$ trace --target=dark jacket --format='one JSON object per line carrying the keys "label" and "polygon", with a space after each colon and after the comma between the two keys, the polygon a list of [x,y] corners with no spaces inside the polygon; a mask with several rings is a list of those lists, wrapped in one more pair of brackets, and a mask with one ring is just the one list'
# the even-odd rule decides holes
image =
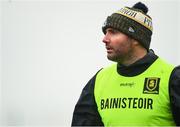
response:
{"label": "dark jacket", "polygon": [[[73,115],[72,124],[70,125],[75,126],[104,126],[100,116],[98,112],[97,107],[95,100],[94,93],[94,88],[96,76],[97,74],[86,84],[86,85],[83,90],[79,99],[75,107]],[[169,91],[171,108],[174,120],[177,126],[180,126],[180,66],[176,66],[178,67],[175,67],[171,74],[169,82]],[[125,66],[118,64],[117,68],[117,72],[122,75],[127,76],[134,76],[139,74],[145,71],[158,57],[158,56],[151,52],[149,52],[145,57],[137,61],[133,64],[129,66]]]}

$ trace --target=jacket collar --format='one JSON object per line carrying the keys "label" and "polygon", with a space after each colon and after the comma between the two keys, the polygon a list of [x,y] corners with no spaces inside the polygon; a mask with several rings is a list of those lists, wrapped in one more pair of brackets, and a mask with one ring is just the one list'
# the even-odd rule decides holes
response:
{"label": "jacket collar", "polygon": [[118,64],[117,69],[117,71],[120,75],[129,77],[131,76],[135,76],[140,74],[146,70],[151,64],[152,66],[152,63],[158,58],[157,54],[156,56],[152,50],[150,50],[143,58],[128,66],[125,66],[121,64]]}

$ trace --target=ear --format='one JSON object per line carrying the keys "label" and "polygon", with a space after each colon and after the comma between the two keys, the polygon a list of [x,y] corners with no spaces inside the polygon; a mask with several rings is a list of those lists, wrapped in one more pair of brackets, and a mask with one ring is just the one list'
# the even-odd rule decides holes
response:
{"label": "ear", "polygon": [[130,37],[129,36],[130,41],[135,45],[139,45],[140,43],[136,40]]}
{"label": "ear", "polygon": [[133,39],[133,43],[136,45],[140,45],[140,44],[137,40]]}

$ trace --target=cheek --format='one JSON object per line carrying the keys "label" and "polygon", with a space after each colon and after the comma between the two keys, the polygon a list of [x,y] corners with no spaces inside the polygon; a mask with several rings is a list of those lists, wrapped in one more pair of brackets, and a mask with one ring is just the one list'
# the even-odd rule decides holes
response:
{"label": "cheek", "polygon": [[120,41],[116,43],[115,47],[114,47],[116,52],[126,53],[130,51],[131,49],[131,43],[130,42],[126,40],[122,40],[120,43]]}
{"label": "cheek", "polygon": [[114,44],[115,46],[115,48],[120,49],[118,48],[123,49],[129,47],[129,45],[126,40],[120,39],[122,40],[118,39],[120,40],[116,40]]}

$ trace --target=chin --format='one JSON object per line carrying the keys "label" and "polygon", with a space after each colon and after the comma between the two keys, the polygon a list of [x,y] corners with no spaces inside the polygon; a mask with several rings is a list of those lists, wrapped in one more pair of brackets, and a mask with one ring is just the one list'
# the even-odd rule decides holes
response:
{"label": "chin", "polygon": [[111,56],[107,56],[108,60],[112,61],[117,62],[117,59],[116,58]]}

